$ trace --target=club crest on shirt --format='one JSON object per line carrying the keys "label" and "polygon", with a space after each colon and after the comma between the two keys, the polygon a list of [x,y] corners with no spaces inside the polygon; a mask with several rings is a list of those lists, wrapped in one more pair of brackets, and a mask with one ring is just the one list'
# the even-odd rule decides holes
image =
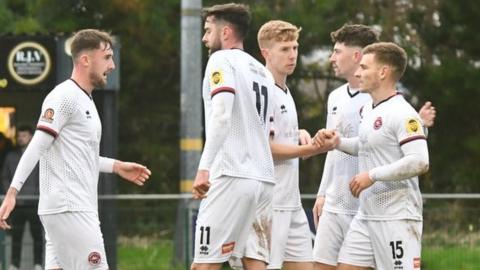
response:
{"label": "club crest on shirt", "polygon": [[422,132],[421,125],[417,119],[413,118],[408,118],[406,122],[406,130],[408,134],[413,134],[420,133]]}
{"label": "club crest on shirt", "polygon": [[381,128],[382,124],[382,119],[381,117],[377,117],[377,118],[374,122],[374,126],[373,126],[375,130],[377,130]]}
{"label": "club crest on shirt", "polygon": [[42,116],[40,120],[46,122],[51,123],[53,122],[54,110],[50,108],[49,108],[47,109],[46,109]]}
{"label": "club crest on shirt", "polygon": [[88,260],[89,264],[93,266],[98,265],[101,263],[101,256],[99,252],[94,252],[96,251],[92,252],[88,255]]}
{"label": "club crest on shirt", "polygon": [[221,71],[219,70],[212,72],[211,79],[210,81],[212,86],[216,86],[223,83],[223,75]]}

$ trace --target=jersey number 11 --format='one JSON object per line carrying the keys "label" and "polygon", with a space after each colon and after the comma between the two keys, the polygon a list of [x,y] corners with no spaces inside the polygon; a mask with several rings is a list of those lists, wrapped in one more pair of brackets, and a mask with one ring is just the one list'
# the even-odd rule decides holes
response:
{"label": "jersey number 11", "polygon": [[[256,96],[256,108],[262,122],[265,123],[266,121],[266,115],[268,103],[268,92],[267,87],[262,85],[261,88],[257,82],[253,82],[253,91],[255,92]],[[263,96],[264,106],[263,105],[263,110],[262,112],[262,107],[261,96]]]}

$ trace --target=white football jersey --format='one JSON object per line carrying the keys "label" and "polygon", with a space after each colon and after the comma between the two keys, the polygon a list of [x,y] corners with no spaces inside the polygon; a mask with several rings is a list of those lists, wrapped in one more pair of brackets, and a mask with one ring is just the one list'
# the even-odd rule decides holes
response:
{"label": "white football jersey", "polygon": [[40,159],[40,195],[38,212],[40,215],[58,213],[70,211],[84,211],[97,212],[97,188],[99,173],[99,151],[102,128],[99,116],[93,100],[77,83],[70,79],[58,85],[48,94],[43,103],[41,116],[38,122],[37,129],[46,132],[55,137],[54,141],[51,146]]}
{"label": "white football jersey", "polygon": [[[337,150],[328,151],[321,182],[321,187],[325,192],[326,201],[323,210],[336,213],[349,214],[355,214],[358,209],[359,200],[352,196],[349,187],[350,180],[358,173],[358,158]],[[349,138],[358,136],[358,129],[361,118],[361,110],[366,102],[371,101],[370,95],[353,90],[349,88],[348,84],[344,84],[333,91],[329,94],[327,108],[327,121],[326,125],[327,129],[334,129],[343,137]]]}
{"label": "white football jersey", "polygon": [[259,180],[274,183],[274,176],[273,161],[269,144],[270,121],[273,116],[272,92],[275,86],[272,75],[260,62],[242,50],[236,49],[218,51],[211,55],[207,64],[203,85],[203,95],[205,110],[205,124],[208,130],[211,108],[211,99],[220,92],[229,92],[235,95],[231,120],[231,126],[225,141],[216,155],[210,170],[210,177],[215,178],[222,175]]}
{"label": "white football jersey", "polygon": [[[281,210],[296,210],[301,208],[301,204],[299,186],[299,158],[280,160],[274,160],[275,179],[276,183],[274,188],[273,205],[274,209]],[[274,100],[274,118],[272,132],[273,130],[273,137],[272,141],[275,143],[295,145],[299,145],[298,122],[297,113],[295,103],[289,89],[285,90],[277,86],[273,92]]]}
{"label": "white football jersey", "polygon": [[[415,139],[426,139],[419,115],[409,103],[401,95],[397,94],[379,103],[374,108],[372,101],[366,104],[362,112],[363,116],[359,130],[359,167],[360,173],[371,169],[393,163],[404,156],[400,146]],[[398,181],[377,181],[371,186],[360,193],[360,206],[358,214],[359,219],[380,220],[409,219],[416,220],[422,220],[422,199],[418,184],[418,176]]]}

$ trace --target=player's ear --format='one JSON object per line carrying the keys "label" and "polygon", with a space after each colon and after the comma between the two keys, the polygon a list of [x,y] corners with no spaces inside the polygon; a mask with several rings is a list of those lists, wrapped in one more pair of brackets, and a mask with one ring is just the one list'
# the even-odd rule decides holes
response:
{"label": "player's ear", "polygon": [[381,67],[379,71],[380,79],[383,80],[387,78],[389,75],[390,77],[391,71],[391,67],[388,66],[388,65],[385,65],[381,66]]}
{"label": "player's ear", "polygon": [[234,32],[231,26],[227,24],[223,26],[221,30],[221,34],[224,39],[230,39],[234,34]]}
{"label": "player's ear", "polygon": [[267,59],[269,54],[269,50],[264,48],[261,48],[260,51],[262,56],[266,61]]}
{"label": "player's ear", "polygon": [[353,55],[355,63],[359,63],[361,60],[363,55],[361,51],[359,50],[355,50],[354,55]]}
{"label": "player's ear", "polygon": [[81,54],[78,58],[78,62],[83,66],[88,66],[90,62],[90,59],[89,54],[85,53]]}

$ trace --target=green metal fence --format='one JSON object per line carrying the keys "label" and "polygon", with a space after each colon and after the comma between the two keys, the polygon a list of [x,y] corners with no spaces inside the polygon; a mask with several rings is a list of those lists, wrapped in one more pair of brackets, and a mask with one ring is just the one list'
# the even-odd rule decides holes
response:
{"label": "green metal fence", "polygon": [[[180,201],[189,199],[189,195],[163,194],[140,195],[106,195],[100,196],[100,200],[116,200],[118,238],[116,243],[106,243],[106,245],[116,245],[119,251],[118,258],[118,267],[110,267],[123,270],[148,269],[156,270],[167,269],[189,269],[189,261],[177,261],[175,266],[174,238],[175,232],[179,230],[190,237],[183,238],[190,239],[189,243],[180,243],[191,253],[193,247],[191,243],[195,210],[183,213],[183,218],[187,219],[190,226],[176,227],[177,211]],[[424,220],[422,246],[422,269],[432,270],[453,269],[464,270],[479,269],[480,261],[480,194],[424,194]],[[0,251],[1,269],[7,269],[10,258],[10,252],[11,238],[2,231],[0,235]],[[32,266],[32,238],[23,240],[25,252],[23,252],[21,270],[30,270]],[[315,195],[311,194],[302,195],[304,209],[310,209],[314,202]],[[24,233],[27,238],[30,234]]]}

